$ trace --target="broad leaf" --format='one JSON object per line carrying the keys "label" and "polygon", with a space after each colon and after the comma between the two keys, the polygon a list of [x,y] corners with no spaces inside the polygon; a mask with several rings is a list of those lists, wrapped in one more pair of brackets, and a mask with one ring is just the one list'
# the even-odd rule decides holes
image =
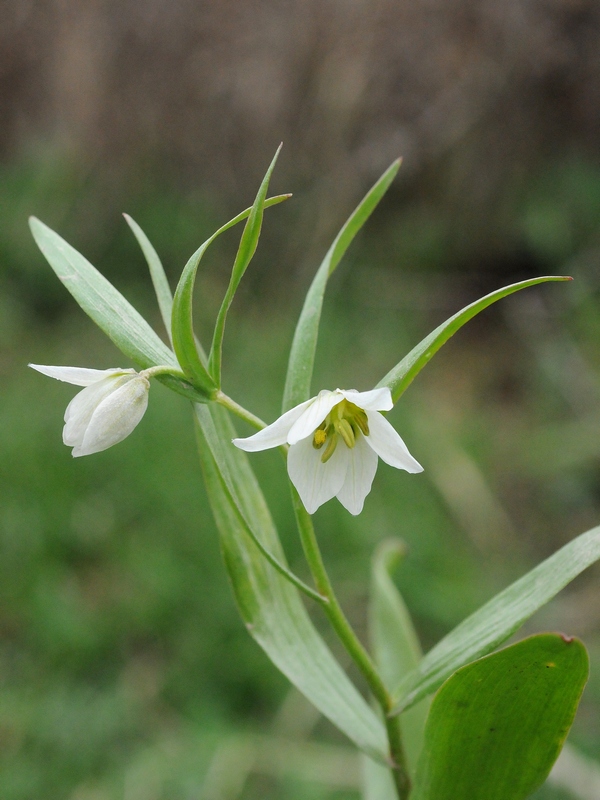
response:
{"label": "broad leaf", "polygon": [[271,177],[282,146],[280,145],[265,175],[253,204],[244,229],[235,259],[229,284],[217,316],[209,359],[209,370],[219,388],[221,384],[221,363],[223,338],[227,314],[239,284],[256,250],[261,230],[266,196]]}
{"label": "broad leaf", "polygon": [[[253,208],[248,208],[220,228],[200,246],[188,261],[182,273],[174,296],[171,317],[171,329],[174,348],[182,368],[192,381],[202,386],[209,395],[213,394],[216,389],[216,385],[199,353],[194,333],[193,320],[193,292],[196,275],[199,264],[208,247],[223,233],[250,216]],[[265,207],[277,204],[287,199],[290,195],[284,195],[270,198],[264,202]]]}
{"label": "broad leaf", "polygon": [[273,662],[306,697],[362,750],[376,760],[385,763],[387,751],[387,740],[384,726],[347,677],[313,626],[296,589],[271,566],[250,539],[223,491],[220,475],[226,477],[228,486],[233,486],[235,500],[252,526],[263,538],[264,545],[281,563],[285,563],[285,557],[266,504],[245,454],[229,443],[236,433],[226,411],[213,403],[209,406],[196,406],[196,414],[200,455],[210,500],[220,534],[224,558],[241,615],[249,631]]}
{"label": "broad leaf", "polygon": [[571,725],[588,676],[589,666],[586,650],[580,641],[551,634],[544,634],[531,637],[501,651],[462,668],[444,684],[434,699],[427,722],[424,747],[411,800],[524,800],[544,782],[561,749]]}
{"label": "broad leaf", "polygon": [[398,712],[404,710],[440,686],[452,673],[465,664],[490,652],[509,637],[530,617],[579,574],[600,558],[600,525],[579,536],[496,596],[476,612],[465,620],[443,639],[424,657],[417,669],[404,679],[394,694],[397,699],[394,711]]}
{"label": "broad leaf", "polygon": [[[422,657],[421,647],[408,610],[390,575],[404,556],[405,548],[399,540],[387,540],[378,547],[373,560],[371,584],[371,601],[369,611],[369,627],[373,653],[383,679],[389,690],[394,689],[408,674],[417,669]],[[404,747],[410,772],[413,777],[422,747],[424,731],[430,701],[424,699],[401,716],[401,726]]]}
{"label": "broad leaf", "polygon": [[139,225],[128,215],[124,213],[124,218],[131,229],[138,242],[146,259],[165,328],[169,337],[171,337],[171,313],[173,300],[172,295],[166,275],[161,261],[155,249]]}
{"label": "broad leaf", "polygon": [[390,388],[395,403],[416,376],[443,344],[467,322],[491,304],[513,293],[525,288],[549,281],[567,281],[573,279],[567,276],[547,276],[527,280],[505,287],[491,293],[462,309],[439,326],[412,350],[377,384],[377,388],[382,387]]}
{"label": "broad leaf", "polygon": [[284,392],[283,407],[284,412],[309,398],[323,299],[328,280],[356,235],[367,220],[389,187],[398,171],[400,164],[399,159],[391,165],[366,195],[346,222],[331,246],[319,268],[308,291],[295,332],[291,349]]}

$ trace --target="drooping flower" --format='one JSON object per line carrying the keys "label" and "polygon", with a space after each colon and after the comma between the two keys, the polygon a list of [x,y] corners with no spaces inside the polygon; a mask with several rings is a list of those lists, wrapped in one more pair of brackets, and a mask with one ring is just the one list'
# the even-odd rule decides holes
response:
{"label": "drooping flower", "polygon": [[74,367],[28,364],[33,368],[47,376],[85,388],[76,395],[68,405],[64,415],[63,442],[73,448],[72,455],[78,457],[102,451],[123,440],[133,431],[145,413],[148,402],[149,382],[148,378],[132,369],[116,369],[100,370]]}
{"label": "drooping flower", "polygon": [[270,425],[252,436],[242,439],[234,439],[233,443],[242,450],[253,452],[280,446],[286,443],[290,445],[287,462],[289,477],[296,488],[307,511],[312,514],[324,503],[335,496],[352,515],[360,513],[375,476],[379,457],[391,466],[413,473],[421,472],[423,468],[410,454],[403,440],[380,412],[389,410],[394,406],[389,388],[380,388],[365,392],[350,390],[321,391],[319,395],[291,409]]}

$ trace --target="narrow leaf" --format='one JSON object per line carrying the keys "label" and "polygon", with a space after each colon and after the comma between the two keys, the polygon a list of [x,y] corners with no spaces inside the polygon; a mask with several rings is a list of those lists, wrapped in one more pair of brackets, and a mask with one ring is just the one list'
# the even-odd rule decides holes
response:
{"label": "narrow leaf", "polygon": [[308,291],[295,332],[291,349],[284,392],[283,407],[284,412],[309,398],[322,306],[327,282],[351,243],[380,201],[396,175],[400,166],[400,160],[396,160],[386,171],[362,200],[346,222],[331,246],[319,268]]}
{"label": "narrow leaf", "polygon": [[398,800],[398,793],[392,775],[391,770],[374,761],[366,755],[361,754],[360,765],[361,763],[361,772],[362,794],[363,800]]}
{"label": "narrow leaf", "polygon": [[141,228],[128,214],[123,214],[124,218],[131,229],[138,242],[147,262],[162,318],[169,338],[171,337],[171,313],[173,301],[172,293],[161,261],[155,249]]}
{"label": "narrow leaf", "polygon": [[143,318],[113,285],[103,276],[80,254],[57,234],[33,216],[30,220],[30,227],[36,243],[61,281],[81,307],[126,356],[144,368],[157,365],[178,366],[175,356]]}
{"label": "narrow leaf", "polygon": [[[172,339],[174,348],[182,368],[192,381],[201,385],[211,396],[216,389],[216,385],[199,354],[193,328],[193,292],[196,275],[199,264],[208,247],[223,233],[248,217],[252,213],[252,208],[248,208],[220,228],[200,246],[188,261],[181,275],[174,297],[171,318]],[[271,198],[264,202],[266,208],[288,199],[289,195],[284,195]]]}
{"label": "narrow leaf", "polygon": [[459,625],[433,648],[423,659],[416,670],[404,679],[394,694],[397,699],[394,711],[399,712],[409,707],[426,695],[438,688],[452,673],[465,664],[490,652],[509,637],[530,617],[584,570],[600,558],[600,525],[579,536],[499,594]]}
{"label": "narrow leaf", "polygon": [[461,797],[476,800],[524,800],[543,783],[558,755],[573,721],[580,697],[588,677],[589,663],[585,647],[578,641],[550,633],[531,637],[501,651],[462,668],[443,685],[433,701],[426,728],[424,748],[411,800],[456,800]]}
{"label": "narrow leaf", "polygon": [[220,533],[223,554],[241,615],[249,631],[274,663],[303,694],[362,750],[381,763],[386,763],[387,741],[384,726],[347,677],[313,626],[296,589],[266,561],[240,525],[239,518],[223,491],[219,475],[227,475],[227,485],[232,485],[236,494],[235,500],[262,539],[265,546],[280,562],[285,563],[283,551],[267,507],[245,454],[229,443],[236,433],[226,411],[214,404],[195,407],[201,460],[211,504]]}
{"label": "narrow leaf", "polygon": [[282,146],[280,145],[263,179],[247,220],[233,266],[230,281],[217,317],[209,359],[209,370],[215,381],[217,386],[221,386],[221,363],[223,338],[227,314],[238,286],[256,250],[261,229],[266,196],[271,177]]}
{"label": "narrow leaf", "polygon": [[382,387],[390,388],[394,402],[396,402],[416,376],[438,350],[467,322],[491,304],[519,290],[545,282],[552,281],[568,281],[573,279],[567,276],[545,276],[516,283],[495,291],[462,309],[439,326],[412,350],[377,384],[377,388]]}
{"label": "narrow leaf", "polygon": [[[420,644],[409,613],[403,600],[391,577],[391,573],[395,570],[405,553],[405,547],[400,540],[389,540],[381,543],[373,557],[371,584],[371,602],[369,610],[369,628],[374,656],[385,684],[392,691],[409,673],[418,668],[422,655]],[[418,758],[422,748],[425,724],[429,707],[428,699],[424,699],[401,716],[401,726],[405,751],[411,776],[414,776]]]}

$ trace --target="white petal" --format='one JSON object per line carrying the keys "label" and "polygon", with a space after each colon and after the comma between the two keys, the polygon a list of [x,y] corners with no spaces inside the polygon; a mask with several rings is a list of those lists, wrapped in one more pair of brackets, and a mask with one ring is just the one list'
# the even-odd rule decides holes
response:
{"label": "white petal", "polygon": [[116,378],[111,375],[86,387],[75,396],[67,406],[64,417],[65,423],[63,431],[63,442],[67,445],[73,447],[80,446],[83,440],[85,432],[96,409],[100,403],[124,383],[132,379],[128,376],[121,376]]}
{"label": "white petal", "polygon": [[324,503],[336,495],[340,490],[344,482],[348,463],[348,456],[349,450],[343,442],[339,442],[337,447],[331,458],[324,465],[321,460],[323,449],[316,450],[313,446],[311,438],[305,438],[290,447],[287,463],[290,479],[296,488],[307,511],[312,514]]}
{"label": "white petal", "polygon": [[76,457],[90,454],[102,451],[121,441],[133,431],[145,413],[148,403],[149,382],[145,377],[139,376],[131,379],[109,394],[96,408],[89,423],[80,446],[74,448],[72,454]]}
{"label": "white petal", "polygon": [[306,410],[290,429],[287,439],[288,443],[292,445],[311,435],[325,419],[333,407],[341,402],[344,398],[343,394],[338,390],[334,391],[322,390],[316,398],[314,398]]}
{"label": "white petal", "polygon": [[47,366],[43,365],[29,364],[28,366],[47,376],[72,384],[82,386],[88,386],[109,376],[125,374],[134,374],[136,370],[130,369],[114,369],[100,370],[84,368],[64,366]]}
{"label": "white petal", "polygon": [[239,438],[233,439],[234,445],[243,450],[250,452],[260,451],[276,447],[286,443],[289,430],[296,421],[302,414],[307,407],[313,402],[313,398],[291,409],[280,417],[273,423],[257,433],[247,438]]}
{"label": "white petal", "polygon": [[365,437],[361,435],[356,440],[355,446],[349,452],[348,466],[344,483],[341,489],[337,494],[337,498],[351,514],[358,515],[362,510],[366,496],[370,491],[377,469],[378,457],[374,450],[367,444]]}
{"label": "white petal", "polygon": [[346,399],[366,411],[387,411],[393,409],[393,402],[390,389],[386,387],[363,392],[358,392],[355,390],[347,390],[342,392]]}
{"label": "white petal", "polygon": [[375,411],[367,411],[369,434],[366,438],[367,442],[383,461],[392,466],[413,473],[424,471],[422,467],[410,454],[403,440],[388,421],[379,413]]}

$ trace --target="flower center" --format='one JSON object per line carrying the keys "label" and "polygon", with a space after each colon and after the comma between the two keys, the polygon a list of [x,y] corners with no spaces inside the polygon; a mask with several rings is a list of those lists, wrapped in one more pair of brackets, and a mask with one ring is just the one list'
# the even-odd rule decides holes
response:
{"label": "flower center", "polygon": [[369,435],[368,419],[365,411],[349,401],[344,399],[332,409],[330,413],[313,434],[313,446],[316,450],[325,447],[320,459],[324,463],[330,459],[336,448],[340,438],[349,449],[354,447],[359,434]]}

